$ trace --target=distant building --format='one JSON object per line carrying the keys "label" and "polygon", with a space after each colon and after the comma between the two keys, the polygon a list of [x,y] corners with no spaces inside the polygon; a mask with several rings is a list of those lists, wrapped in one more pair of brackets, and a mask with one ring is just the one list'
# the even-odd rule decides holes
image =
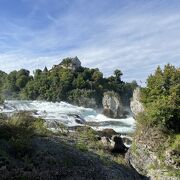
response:
{"label": "distant building", "polygon": [[77,56],[73,58],[69,58],[69,57],[62,60],[62,62],[58,65],[54,65],[52,69],[50,71],[54,69],[55,68],[60,68],[69,69],[73,71],[75,71],[81,67],[81,63]]}

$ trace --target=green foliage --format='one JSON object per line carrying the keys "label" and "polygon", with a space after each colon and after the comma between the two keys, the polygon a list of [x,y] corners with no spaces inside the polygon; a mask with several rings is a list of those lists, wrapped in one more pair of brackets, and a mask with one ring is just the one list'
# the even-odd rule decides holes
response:
{"label": "green foliage", "polygon": [[66,58],[62,60],[61,64],[67,66],[69,66],[70,63],[72,63],[72,59],[70,58]]}
{"label": "green foliage", "polygon": [[145,123],[150,125],[159,127],[161,130],[166,131],[171,131],[180,132],[180,69],[168,64],[168,65],[165,66],[163,71],[159,66],[157,69],[154,74],[149,76],[147,80],[147,87],[141,90],[141,99],[145,107],[144,118],[142,121],[145,121]]}
{"label": "green foliage", "polygon": [[[96,104],[97,103],[99,102],[97,101],[96,97],[98,98],[95,90],[79,89],[75,89],[71,91],[68,94],[68,101],[79,106],[89,106],[87,105],[91,106],[90,99],[93,101],[93,100],[95,101],[96,98]],[[94,105],[95,106],[93,103],[92,106]],[[99,103],[100,105],[100,102]]]}
{"label": "green foliage", "polygon": [[120,71],[122,70],[116,69],[114,72],[115,78],[117,82],[120,82],[121,80],[121,76],[124,74]]}
{"label": "green foliage", "polygon": [[133,82],[131,83],[124,83],[121,79],[122,74],[121,70],[115,70],[114,75],[108,78],[103,78],[103,73],[98,70],[100,69],[93,69],[82,67],[75,71],[67,68],[72,61],[72,58],[65,58],[60,65],[55,66],[50,71],[45,67],[43,71],[39,69],[34,71],[34,77],[31,76],[29,71],[25,69],[22,69],[18,71],[13,71],[8,74],[0,71],[0,94],[6,99],[17,99],[36,100],[59,101],[68,101],[75,104],[79,105],[83,96],[88,102],[88,98],[94,98],[96,102],[97,106],[102,105],[102,101],[103,93],[107,91],[113,91],[118,93],[122,98],[123,102],[125,105],[129,104],[132,93],[134,89],[137,84]]}
{"label": "green foliage", "polygon": [[171,142],[172,140],[171,146],[172,150],[179,151],[180,151],[180,134],[176,134],[172,136],[174,137],[170,138],[172,139]]}
{"label": "green foliage", "polygon": [[82,142],[78,142],[76,145],[76,148],[84,152],[88,151],[88,150],[87,146],[83,143]]}
{"label": "green foliage", "polygon": [[[137,118],[137,127],[136,136],[138,137],[147,144],[150,149],[151,147],[158,158],[158,164],[156,160],[149,167],[149,169],[156,169],[160,168],[166,170],[166,175],[175,176],[179,176],[179,171],[177,174],[177,169],[175,169],[175,165],[179,165],[180,159],[179,160],[180,146],[180,69],[173,66],[167,63],[163,70],[159,67],[156,69],[155,73],[149,76],[147,80],[147,87],[141,89],[141,101],[143,104],[145,109],[144,112],[139,114]],[[171,162],[167,163],[168,158],[169,155],[171,159]],[[133,144],[131,150],[136,151]]]}
{"label": "green foliage", "polygon": [[0,92],[5,99],[14,99],[19,97],[19,94],[30,80],[32,80],[32,76],[30,76],[30,72],[28,70],[22,69],[18,71],[13,71],[7,75],[8,74],[2,73],[1,73],[3,77],[1,78],[0,79],[0,86],[1,84]]}
{"label": "green foliage", "polygon": [[112,162],[117,162],[115,163],[126,165],[126,164],[125,160],[123,156],[118,154],[116,155],[113,154],[107,149],[108,148],[104,146],[102,142],[97,139],[97,137],[98,133],[96,131],[89,127],[87,126],[83,126],[85,127],[79,127],[76,132],[77,134],[77,138],[75,134],[73,137],[76,137],[76,141],[75,147],[80,150],[84,152],[89,151],[93,152],[95,155],[96,153],[105,165],[111,165]]}
{"label": "green foliage", "polygon": [[3,100],[2,96],[0,96],[0,105],[4,103],[4,98]]}
{"label": "green foliage", "polygon": [[4,139],[5,140],[9,142],[13,148],[15,152],[21,155],[28,152],[27,151],[31,148],[30,144],[31,145],[32,138],[36,135],[41,136],[45,136],[49,134],[49,132],[45,126],[44,124],[44,120],[37,118],[32,117],[29,113],[23,112],[21,112],[14,115],[10,118],[3,119],[5,118],[0,117],[0,140]]}

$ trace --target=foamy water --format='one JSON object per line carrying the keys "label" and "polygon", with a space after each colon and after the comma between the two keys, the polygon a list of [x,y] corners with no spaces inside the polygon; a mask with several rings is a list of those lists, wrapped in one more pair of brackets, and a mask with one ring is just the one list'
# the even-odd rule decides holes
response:
{"label": "foamy water", "polygon": [[31,111],[35,113],[33,115],[37,117],[41,117],[46,120],[47,124],[48,124],[54,128],[55,128],[55,124],[60,123],[62,123],[68,127],[80,125],[76,122],[76,120],[75,116],[77,115],[86,121],[90,123],[90,125],[93,129],[100,130],[108,128],[111,128],[120,133],[130,133],[134,131],[135,127],[135,121],[132,116],[124,119],[112,119],[100,114],[96,111],[94,109],[75,106],[64,102],[56,102],[56,103],[40,101],[5,101],[5,103],[4,107],[1,111],[7,113],[13,113],[19,111]]}

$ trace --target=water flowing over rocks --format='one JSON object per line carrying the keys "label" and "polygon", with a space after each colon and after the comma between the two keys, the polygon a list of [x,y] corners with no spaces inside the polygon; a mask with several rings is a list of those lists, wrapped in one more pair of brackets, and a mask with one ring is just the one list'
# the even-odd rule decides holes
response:
{"label": "water flowing over rocks", "polygon": [[121,119],[115,119],[109,118],[99,113],[93,109],[75,106],[64,102],[56,102],[56,103],[41,101],[21,101],[16,100],[12,101],[5,101],[4,106],[0,112],[6,113],[6,114],[10,115],[16,112],[22,111],[26,111],[31,112],[33,116],[38,117],[45,119],[47,125],[51,130],[55,130],[62,124],[68,127],[73,127],[81,125],[85,125],[89,126],[98,131],[100,131],[104,129],[112,129],[117,132],[120,133],[131,133],[133,132],[135,127],[134,122],[135,122],[133,118],[129,116],[129,117]]}

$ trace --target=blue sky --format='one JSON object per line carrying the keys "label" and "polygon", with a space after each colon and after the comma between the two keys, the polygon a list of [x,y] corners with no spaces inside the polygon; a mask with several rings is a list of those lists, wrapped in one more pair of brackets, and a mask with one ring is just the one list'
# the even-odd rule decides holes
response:
{"label": "blue sky", "polygon": [[84,66],[99,68],[106,76],[112,74],[115,68],[120,68],[124,73],[123,78],[126,82],[136,79],[139,83],[141,79],[144,83],[147,77],[158,65],[162,66],[168,62],[176,66],[180,66],[180,0],[0,0],[0,69],[9,72],[15,69],[25,68],[31,70],[39,68],[44,68],[45,64],[49,69],[54,64],[58,64],[62,58],[78,56]]}

